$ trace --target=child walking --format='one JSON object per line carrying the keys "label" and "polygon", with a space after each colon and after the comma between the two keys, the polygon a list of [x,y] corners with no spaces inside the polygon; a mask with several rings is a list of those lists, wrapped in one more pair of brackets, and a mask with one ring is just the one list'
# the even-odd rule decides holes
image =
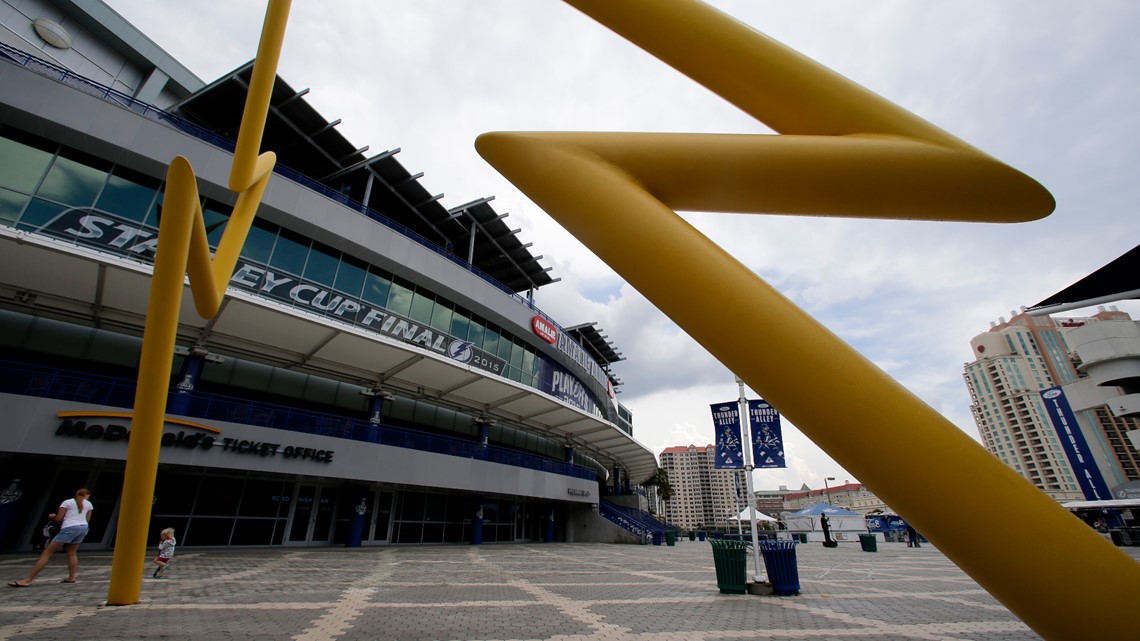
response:
{"label": "child walking", "polygon": [[172,558],[176,547],[175,532],[174,528],[166,528],[160,532],[160,540],[158,554],[153,562],[156,566],[153,574],[153,578],[164,578],[166,569]]}

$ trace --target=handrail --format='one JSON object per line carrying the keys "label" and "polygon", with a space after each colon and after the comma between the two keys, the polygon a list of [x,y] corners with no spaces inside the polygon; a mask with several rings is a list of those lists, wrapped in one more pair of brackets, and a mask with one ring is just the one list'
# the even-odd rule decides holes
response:
{"label": "handrail", "polygon": [[[124,93],[96,82],[62,67],[0,42],[0,56],[43,76],[175,129],[232,154],[236,143],[202,127]],[[561,326],[526,297],[522,296],[479,268],[464,261],[440,245],[386,216],[295,170],[278,163],[274,168],[273,173],[318,193],[390,229],[430,250],[495,287],[518,303],[525,306],[563,331]]]}
{"label": "handrail", "polygon": [[[468,458],[591,480],[596,480],[596,472],[589,468],[493,445],[484,446],[477,442],[423,432],[384,423],[376,424],[352,417],[308,411],[270,403],[254,402],[219,394],[181,391],[171,388],[171,412],[179,404],[177,414],[197,418],[252,425],[337,438],[361,441]],[[90,374],[59,368],[37,366],[10,361],[0,361],[0,392],[124,408],[132,408],[136,385],[134,380]]]}

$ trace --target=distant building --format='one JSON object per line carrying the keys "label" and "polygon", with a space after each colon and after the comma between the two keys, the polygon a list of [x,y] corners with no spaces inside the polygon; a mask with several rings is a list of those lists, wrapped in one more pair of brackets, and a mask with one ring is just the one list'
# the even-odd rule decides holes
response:
{"label": "distant building", "polygon": [[805,486],[801,491],[785,493],[784,500],[784,511],[794,512],[819,503],[829,503],[864,515],[875,511],[890,512],[889,507],[873,493],[860,483],[845,481],[844,484],[821,489],[810,489]]}
{"label": "distant building", "polygon": [[1036,317],[1014,312],[1008,323],[1004,318],[970,341],[976,360],[964,366],[964,377],[971,396],[971,409],[985,448],[1057,501],[1083,500],[1085,495],[1043,401],[1041,391],[1060,386],[1071,407],[1079,429],[1097,470],[1109,489],[1140,478],[1140,459],[1127,434],[1140,428],[1140,329],[1127,313],[1105,308],[1089,318]]}
{"label": "distant building", "polygon": [[740,470],[722,470],[714,468],[715,456],[715,446],[711,445],[700,447],[692,445],[665,448],[660,457],[662,467],[667,471],[674,494],[673,498],[665,504],[665,517],[668,522],[685,529],[723,527],[729,526],[728,518],[739,513],[747,507],[744,472]]}

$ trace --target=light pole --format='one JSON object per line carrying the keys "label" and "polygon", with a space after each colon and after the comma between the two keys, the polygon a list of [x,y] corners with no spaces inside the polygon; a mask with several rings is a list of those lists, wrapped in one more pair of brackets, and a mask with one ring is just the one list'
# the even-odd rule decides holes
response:
{"label": "light pole", "polygon": [[831,505],[830,496],[829,492],[828,481],[836,480],[835,477],[825,477],[824,481],[825,483],[825,494],[828,505]]}

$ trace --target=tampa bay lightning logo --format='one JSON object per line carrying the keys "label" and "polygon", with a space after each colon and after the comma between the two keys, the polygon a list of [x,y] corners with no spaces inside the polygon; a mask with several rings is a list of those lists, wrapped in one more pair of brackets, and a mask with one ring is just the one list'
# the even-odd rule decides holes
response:
{"label": "tampa bay lightning logo", "polygon": [[454,341],[448,347],[447,352],[449,357],[462,363],[467,363],[471,361],[474,355],[472,343],[464,341]]}
{"label": "tampa bay lightning logo", "polygon": [[1059,389],[1051,389],[1042,393],[1042,396],[1047,399],[1053,399],[1059,397],[1063,392]]}

